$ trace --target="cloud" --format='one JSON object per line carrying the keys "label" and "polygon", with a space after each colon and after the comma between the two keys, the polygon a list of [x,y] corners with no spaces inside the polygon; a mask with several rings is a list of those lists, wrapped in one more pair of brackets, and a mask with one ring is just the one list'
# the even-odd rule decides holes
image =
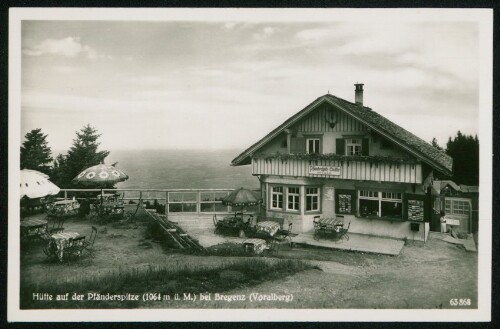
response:
{"label": "cloud", "polygon": [[68,66],[64,65],[61,65],[53,67],[53,70],[58,73],[66,74],[70,74],[78,72],[82,70],[80,67]]}
{"label": "cloud", "polygon": [[228,22],[223,25],[224,29],[231,30],[235,28],[237,24],[234,22]]}
{"label": "cloud", "polygon": [[262,31],[253,34],[253,38],[257,40],[264,40],[269,38],[275,33],[277,29],[272,27],[266,27],[262,29]]}
{"label": "cloud", "polygon": [[26,48],[22,52],[29,56],[33,56],[52,55],[68,57],[75,57],[81,55],[86,55],[90,59],[105,58],[112,59],[112,56],[98,54],[95,49],[88,45],[82,45],[79,37],[68,37],[60,39],[47,39],[32,47]]}

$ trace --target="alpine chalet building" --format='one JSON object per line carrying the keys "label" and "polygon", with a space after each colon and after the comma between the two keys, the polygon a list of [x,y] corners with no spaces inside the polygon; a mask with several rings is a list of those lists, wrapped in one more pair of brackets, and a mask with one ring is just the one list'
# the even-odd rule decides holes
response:
{"label": "alpine chalet building", "polygon": [[431,219],[433,215],[431,190],[434,171],[450,176],[452,172],[452,158],[418,137],[387,119],[363,104],[363,84],[355,84],[355,103],[327,94],[318,98],[236,157],[232,162],[233,166],[252,165],[252,175],[258,176],[266,217],[281,217],[293,222],[293,231],[297,233],[313,231],[313,220],[315,216],[331,218],[342,217],[346,226],[350,221],[349,232],[384,237],[426,240]]}

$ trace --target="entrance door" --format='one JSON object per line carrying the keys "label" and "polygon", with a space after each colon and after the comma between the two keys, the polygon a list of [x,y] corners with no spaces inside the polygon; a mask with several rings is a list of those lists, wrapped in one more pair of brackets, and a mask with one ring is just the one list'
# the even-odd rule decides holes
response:
{"label": "entrance door", "polygon": [[444,206],[446,215],[451,218],[460,220],[460,225],[454,228],[455,230],[460,232],[471,233],[471,203],[470,199],[462,198],[456,198],[446,197]]}

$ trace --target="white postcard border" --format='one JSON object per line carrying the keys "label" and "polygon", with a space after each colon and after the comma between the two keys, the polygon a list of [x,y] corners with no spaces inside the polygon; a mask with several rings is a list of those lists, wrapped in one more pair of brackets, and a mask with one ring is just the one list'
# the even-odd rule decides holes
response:
{"label": "white postcard border", "polygon": [[[489,9],[193,9],[155,9],[53,8],[11,8],[9,14],[9,180],[8,275],[8,322],[108,321],[116,322],[129,321],[315,321],[433,321],[437,322],[454,321],[491,321],[491,282],[492,164],[492,87],[493,11]],[[480,220],[481,234],[478,250],[478,309],[442,310],[401,310],[309,309],[299,310],[269,309],[226,309],[222,310],[184,309],[56,310],[19,310],[20,263],[19,258],[19,202],[17,197],[19,193],[19,170],[21,87],[21,20],[135,20],[219,21],[244,20],[257,22],[316,21],[384,21],[390,14],[393,20],[412,21],[463,21],[478,22],[480,33],[480,106],[479,138],[481,142],[480,155]]]}

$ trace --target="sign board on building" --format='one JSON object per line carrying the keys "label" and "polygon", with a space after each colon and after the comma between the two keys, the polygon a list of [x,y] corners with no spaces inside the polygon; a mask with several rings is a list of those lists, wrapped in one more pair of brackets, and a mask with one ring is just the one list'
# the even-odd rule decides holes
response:
{"label": "sign board on building", "polygon": [[341,167],[337,166],[326,166],[314,165],[310,165],[309,168],[309,174],[319,175],[340,176],[341,174]]}
{"label": "sign board on building", "polygon": [[420,221],[420,222],[424,221],[424,201],[418,200],[408,200],[407,203],[408,220],[411,221]]}
{"label": "sign board on building", "polygon": [[328,188],[325,188],[325,200],[329,201],[333,201],[334,199],[334,189],[330,187],[326,187]]}
{"label": "sign board on building", "polygon": [[458,219],[451,218],[447,216],[445,216],[446,224],[448,225],[455,226],[459,226],[460,224],[460,220]]}

